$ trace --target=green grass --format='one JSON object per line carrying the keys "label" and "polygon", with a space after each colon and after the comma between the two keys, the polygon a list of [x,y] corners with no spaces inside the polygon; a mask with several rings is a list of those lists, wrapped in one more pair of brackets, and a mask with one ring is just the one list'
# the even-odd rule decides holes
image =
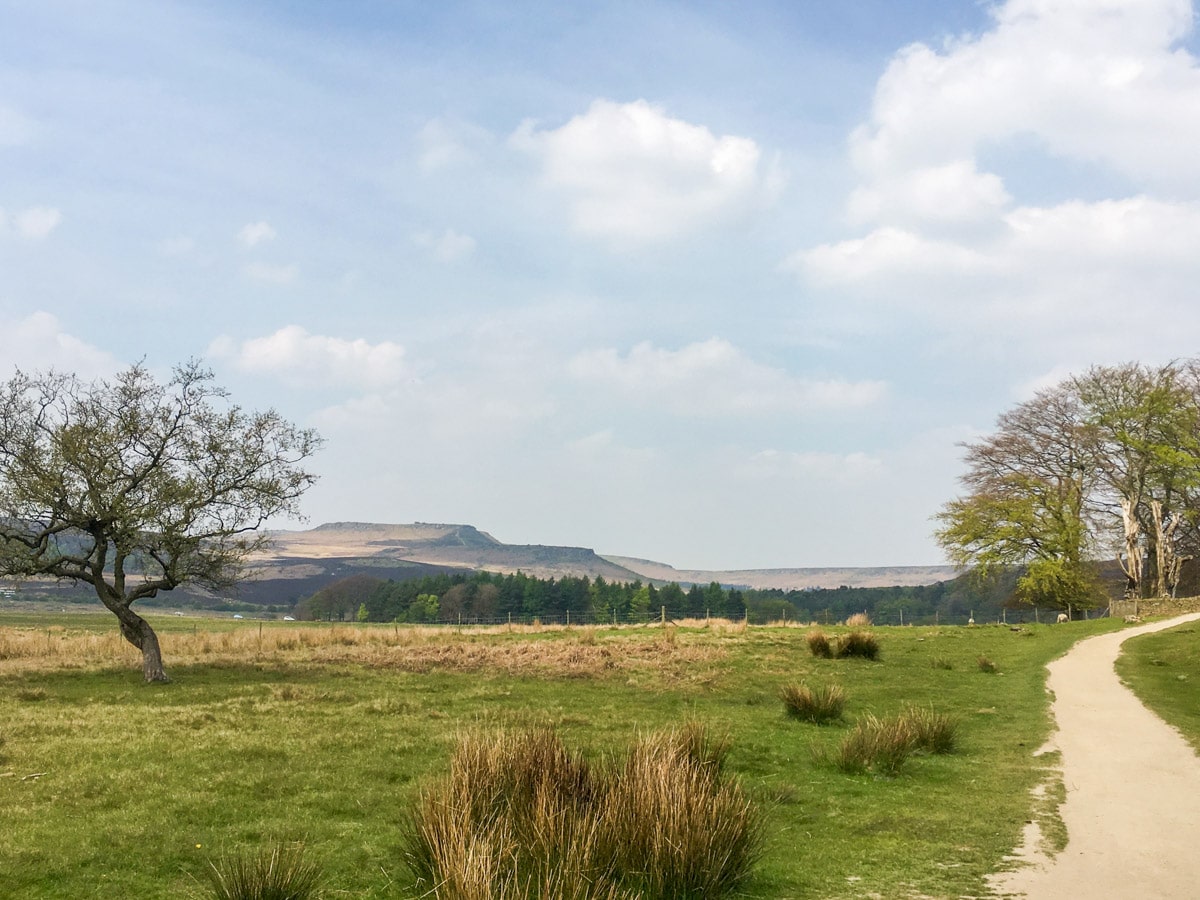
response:
{"label": "green grass", "polygon": [[[978,895],[1032,813],[1029,790],[1042,776],[1032,755],[1049,732],[1043,666],[1079,638],[1121,625],[1104,619],[1071,628],[875,628],[882,652],[877,663],[811,657],[801,628],[679,628],[668,641],[658,629],[573,629],[534,634],[437,634],[424,645],[388,628],[312,627],[307,633],[329,639],[320,659],[299,649],[255,651],[258,623],[160,618],[171,685],[144,686],[133,651],[110,664],[71,668],[70,656],[43,661],[0,660],[0,896],[43,898],[204,897],[209,861],[302,841],[307,861],[320,866],[328,897],[413,898],[415,880],[404,864],[403,822],[422,790],[449,771],[453,748],[465,732],[552,726],[567,744],[594,759],[626,751],[643,735],[696,719],[732,740],[724,766],[766,810],[766,843],[761,861],[741,889],[744,897],[838,898]],[[832,751],[861,717],[894,715],[911,706],[932,707],[957,722],[955,754],[911,757],[896,778],[847,774],[814,762],[814,749]],[[809,679],[846,688],[846,725],[822,728],[800,725],[779,713],[778,684]],[[77,630],[116,631],[110,618],[72,615],[27,622],[37,641],[68,643]],[[244,643],[172,656],[172,635],[203,645],[208,628],[237,631]],[[997,662],[999,675],[981,679],[975,662],[981,654]],[[363,633],[382,644],[369,652],[353,645]],[[0,617],[0,640],[14,622]]]}
{"label": "green grass", "polygon": [[1175,628],[1132,638],[1124,644],[1116,666],[1118,674],[1135,692],[1143,702],[1165,720],[1179,730],[1200,753],[1200,623],[1190,623]]}

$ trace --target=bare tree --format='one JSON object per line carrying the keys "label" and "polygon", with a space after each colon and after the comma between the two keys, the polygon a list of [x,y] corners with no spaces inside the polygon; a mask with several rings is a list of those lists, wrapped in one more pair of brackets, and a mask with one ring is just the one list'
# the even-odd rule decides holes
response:
{"label": "bare tree", "polygon": [[167,681],[156,632],[132,609],[133,603],[189,583],[219,590],[235,583],[248,556],[263,547],[267,537],[258,530],[271,517],[298,514],[298,499],[316,478],[302,466],[321,444],[315,431],[297,428],[273,411],[249,413],[232,404],[199,361],[179,366],[166,384],[160,383],[139,363],[111,379],[87,383],[65,373],[18,374],[0,387],[0,575],[57,577],[91,585],[102,603],[117,617],[122,635],[143,653],[143,671],[146,681]]}

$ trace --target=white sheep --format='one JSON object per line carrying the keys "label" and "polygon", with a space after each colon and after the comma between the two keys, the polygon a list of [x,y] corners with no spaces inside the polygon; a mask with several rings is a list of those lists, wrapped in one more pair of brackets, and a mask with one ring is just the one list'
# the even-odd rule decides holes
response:
{"label": "white sheep", "polygon": [[1059,624],[1067,622],[1069,619],[1067,613],[1059,613],[1056,620]]}

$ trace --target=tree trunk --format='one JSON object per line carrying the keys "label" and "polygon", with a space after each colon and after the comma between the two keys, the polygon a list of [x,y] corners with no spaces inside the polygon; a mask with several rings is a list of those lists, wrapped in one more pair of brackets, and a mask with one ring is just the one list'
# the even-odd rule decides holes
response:
{"label": "tree trunk", "polygon": [[105,606],[117,616],[122,634],[127,641],[143,653],[143,675],[147,683],[170,681],[164,670],[159,642],[156,634],[150,625],[121,601],[98,591]]}
{"label": "tree trunk", "polygon": [[1140,528],[1136,515],[1136,504],[1130,498],[1122,498],[1121,503],[1125,543],[1125,560],[1118,560],[1127,579],[1126,596],[1140,596],[1143,567],[1142,551],[1139,545],[1139,536]]}

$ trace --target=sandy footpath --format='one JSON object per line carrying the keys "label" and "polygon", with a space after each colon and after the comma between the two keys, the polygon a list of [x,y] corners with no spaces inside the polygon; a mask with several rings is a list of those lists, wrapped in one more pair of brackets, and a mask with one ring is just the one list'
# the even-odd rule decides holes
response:
{"label": "sandy footpath", "polygon": [[[1200,619],[1200,612],[1084,640],[1049,666],[1048,688],[1053,694],[1052,712],[1058,727],[1046,749],[1061,751],[1066,800],[1060,811],[1069,836],[1066,849],[1051,860],[1028,845],[1018,853],[1029,865],[992,877],[992,887],[999,896],[1024,896],[1034,900],[1117,898],[1200,898],[1200,759],[1179,734],[1141,704],[1119,680],[1113,668],[1122,643],[1132,637]],[[1026,843],[1037,843],[1036,829],[1030,829]]]}

